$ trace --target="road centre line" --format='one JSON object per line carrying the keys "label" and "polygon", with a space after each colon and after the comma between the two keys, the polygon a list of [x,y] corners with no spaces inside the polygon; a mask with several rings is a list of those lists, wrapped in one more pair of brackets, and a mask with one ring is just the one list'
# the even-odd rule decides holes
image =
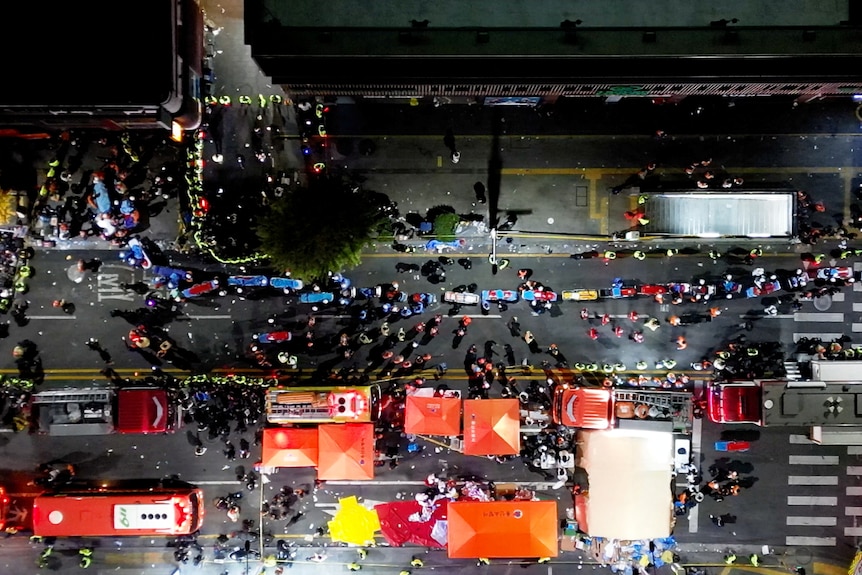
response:
{"label": "road centre line", "polygon": [[826,456],[818,455],[814,456],[800,455],[789,455],[789,465],[838,465],[839,461],[839,456]]}
{"label": "road centre line", "polygon": [[794,506],[837,506],[838,502],[837,497],[827,496],[787,496],[787,505]]}
{"label": "road centre line", "polygon": [[788,485],[804,486],[827,485],[838,485],[838,476],[788,476]]}

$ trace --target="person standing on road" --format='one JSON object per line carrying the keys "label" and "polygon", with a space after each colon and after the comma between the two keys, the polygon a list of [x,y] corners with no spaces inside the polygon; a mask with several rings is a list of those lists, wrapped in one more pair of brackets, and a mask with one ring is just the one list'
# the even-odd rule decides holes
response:
{"label": "person standing on road", "polygon": [[450,158],[453,163],[457,164],[460,160],[460,152],[457,150],[454,133],[453,133],[452,129],[447,129],[443,140],[445,146],[449,149],[450,153]]}
{"label": "person standing on road", "polygon": [[487,201],[486,192],[486,187],[480,180],[474,183],[473,189],[475,194],[476,202],[484,205]]}

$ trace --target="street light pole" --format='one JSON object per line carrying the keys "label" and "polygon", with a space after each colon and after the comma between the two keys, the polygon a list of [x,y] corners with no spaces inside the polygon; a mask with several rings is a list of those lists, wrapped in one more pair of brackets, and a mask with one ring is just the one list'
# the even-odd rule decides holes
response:
{"label": "street light pole", "polygon": [[491,247],[490,261],[492,268],[492,275],[496,275],[498,270],[497,253],[496,243],[497,243],[497,227],[492,227],[490,231],[490,236],[492,244]]}

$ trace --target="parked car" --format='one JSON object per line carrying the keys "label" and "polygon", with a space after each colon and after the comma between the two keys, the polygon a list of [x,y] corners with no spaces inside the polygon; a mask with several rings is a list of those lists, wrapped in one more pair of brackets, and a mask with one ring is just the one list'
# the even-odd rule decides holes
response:
{"label": "parked car", "polygon": [[517,302],[519,297],[518,292],[511,290],[503,290],[498,289],[494,290],[483,290],[481,293],[481,300],[491,302]]}
{"label": "parked car", "polygon": [[262,343],[281,343],[291,341],[293,335],[288,331],[281,330],[271,332],[256,334],[254,336],[255,341]]}
{"label": "parked car", "polygon": [[333,293],[324,291],[318,292],[303,292],[300,296],[300,302],[314,304],[319,303],[325,305],[335,300],[335,297]]}
{"label": "parked car", "polygon": [[272,277],[268,279],[271,286],[278,289],[291,290],[299,291],[305,286],[302,280],[284,277]]}
{"label": "parked car", "polygon": [[753,286],[746,289],[745,292],[747,297],[751,298],[769,295],[781,290],[781,286],[779,280],[773,280],[764,283],[761,287]]}
{"label": "parked car", "polygon": [[564,290],[560,293],[563,301],[588,301],[597,300],[599,296],[598,290],[578,289],[573,290]]}
{"label": "parked car", "polygon": [[543,290],[539,291],[533,290],[524,290],[521,294],[524,300],[528,301],[551,302],[557,301],[558,297],[555,292],[548,290]]}
{"label": "parked car", "polygon": [[657,284],[646,284],[637,287],[637,295],[643,295],[652,296],[665,294],[669,291],[667,287],[663,285]]}
{"label": "parked car", "polygon": [[443,296],[443,302],[452,303],[463,305],[478,305],[481,300],[479,294],[472,293],[470,292],[446,291]]}
{"label": "parked car", "polygon": [[217,279],[213,279],[195,284],[181,291],[182,298],[188,298],[197,297],[209,293],[218,289],[219,283]]}
{"label": "parked car", "polygon": [[248,276],[242,275],[244,276],[230,276],[226,279],[229,286],[240,287],[265,287],[269,285],[269,278],[262,275]]}

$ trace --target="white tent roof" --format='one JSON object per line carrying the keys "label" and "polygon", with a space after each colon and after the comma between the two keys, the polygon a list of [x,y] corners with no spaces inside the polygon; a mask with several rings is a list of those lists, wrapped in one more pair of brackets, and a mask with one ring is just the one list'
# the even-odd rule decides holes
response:
{"label": "white tent roof", "polygon": [[[579,526],[591,536],[625,540],[662,538],[671,535],[673,508],[671,487],[673,460],[673,433],[627,429],[605,430],[583,430],[578,432],[578,466],[586,470],[589,480],[589,491],[586,503],[586,524]],[[583,517],[579,517],[579,522],[584,523]]]}

